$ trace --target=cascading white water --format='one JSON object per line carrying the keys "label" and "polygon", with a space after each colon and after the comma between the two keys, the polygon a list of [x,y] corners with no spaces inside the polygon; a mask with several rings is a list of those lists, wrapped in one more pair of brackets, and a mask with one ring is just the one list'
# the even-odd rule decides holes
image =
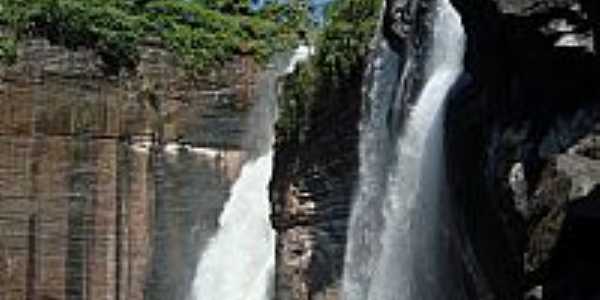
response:
{"label": "cascading white water", "polygon": [[270,211],[267,186],[270,179],[272,154],[270,153],[244,165],[239,178],[232,188],[230,199],[219,219],[220,228],[217,234],[211,241],[209,246],[202,256],[193,285],[193,299],[212,300],[226,299],[237,300],[262,300],[267,299],[269,281],[274,263],[274,233],[271,228],[269,217]]}
{"label": "cascading white water", "polygon": [[373,82],[368,88],[368,109],[364,113],[361,125],[359,186],[349,225],[343,284],[345,300],[375,300],[458,299],[462,298],[446,294],[453,274],[444,259],[443,221],[439,220],[444,200],[441,196],[444,188],[443,135],[443,106],[445,97],[462,70],[465,38],[460,18],[448,0],[438,0],[432,43],[426,63],[427,81],[399,134],[388,134],[401,129],[388,128],[388,124],[397,124],[401,122],[390,122],[388,112],[403,91],[394,92],[399,86],[399,78],[393,69],[399,65],[398,58],[388,47],[383,37],[378,38],[378,52],[372,66]]}
{"label": "cascading white water", "polygon": [[[259,114],[267,119],[268,126],[255,126],[261,130],[267,130],[265,142],[269,144],[255,147],[263,152],[256,160],[252,160],[244,165],[239,177],[231,189],[231,195],[219,219],[219,229],[200,258],[191,292],[191,300],[266,300],[269,296],[269,288],[272,284],[275,259],[275,235],[269,219],[270,209],[268,194],[268,184],[270,180],[272,168],[272,151],[270,147],[274,139],[272,127],[276,113]],[[265,90],[261,92],[262,101],[270,102],[262,108],[272,112],[276,102],[277,92],[276,77],[293,72],[297,63],[306,60],[312,52],[311,48],[301,45],[284,66],[276,66],[276,71],[260,88]]]}

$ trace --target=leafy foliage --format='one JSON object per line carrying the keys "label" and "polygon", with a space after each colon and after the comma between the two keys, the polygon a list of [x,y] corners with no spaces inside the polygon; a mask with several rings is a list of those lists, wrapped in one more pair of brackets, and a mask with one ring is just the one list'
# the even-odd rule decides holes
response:
{"label": "leafy foliage", "polygon": [[302,128],[307,127],[306,123],[311,110],[313,110],[330,96],[339,93],[341,89],[348,88],[346,82],[356,82],[356,77],[360,78],[364,70],[369,49],[369,44],[375,32],[382,0],[336,0],[328,10],[328,20],[321,32],[318,33],[316,40],[318,52],[307,64],[298,67],[296,72],[286,79],[284,86],[284,95],[280,102],[280,114],[277,124],[278,135],[279,139],[301,143],[303,138]]}
{"label": "leafy foliage", "polygon": [[14,39],[7,37],[0,37],[0,61],[4,63],[9,65],[15,62],[17,57],[16,42]]}
{"label": "leafy foliage", "polygon": [[205,7],[218,11],[224,12],[230,14],[246,14],[250,13],[250,9],[251,1],[249,0],[196,0],[196,3],[200,3]]}
{"label": "leafy foliage", "polygon": [[316,63],[319,69],[324,75],[331,76],[341,76],[350,73],[353,69],[362,67],[363,59],[367,56],[369,43],[375,31],[381,6],[381,0],[353,0],[343,1],[337,0],[330,8],[328,12],[329,18],[329,22],[320,37],[319,42],[319,52],[316,58]]}
{"label": "leafy foliage", "polygon": [[[259,12],[252,12],[249,1],[219,0],[197,0],[193,1],[177,0],[0,0],[0,24],[11,28],[17,33],[17,37],[32,35],[48,37],[53,43],[61,44],[71,48],[86,47],[95,49],[100,55],[110,71],[117,71],[123,67],[130,68],[136,65],[139,59],[137,47],[142,39],[149,37],[160,37],[167,46],[178,53],[188,67],[201,70],[221,64],[237,54],[249,54],[263,60],[274,52],[294,46],[296,32],[302,24],[291,21],[303,18],[294,16],[302,11],[286,11],[274,4]],[[271,14],[278,11],[279,15]],[[285,16],[284,12],[292,15]]]}
{"label": "leafy foliage", "polygon": [[308,64],[300,64],[297,68],[293,75],[289,76],[284,80],[283,87],[284,95],[280,98],[279,109],[279,116],[276,125],[279,140],[284,140],[289,141],[298,138],[297,142],[301,142],[302,128],[307,115],[315,98],[315,69]]}

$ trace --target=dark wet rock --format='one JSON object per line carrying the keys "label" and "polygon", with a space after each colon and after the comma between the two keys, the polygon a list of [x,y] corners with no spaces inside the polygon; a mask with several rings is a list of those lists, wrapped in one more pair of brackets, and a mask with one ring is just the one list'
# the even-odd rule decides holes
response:
{"label": "dark wet rock", "polygon": [[554,249],[549,269],[549,274],[544,285],[545,299],[556,300],[591,300],[600,298],[600,290],[597,283],[596,267],[600,265],[600,244],[591,241],[590,237],[596,236],[600,228],[600,188],[597,187],[587,195],[569,204],[566,208],[566,216],[558,242]]}
{"label": "dark wet rock", "polygon": [[503,299],[540,298],[546,299],[546,289],[565,289],[548,282],[551,275],[561,277],[550,267],[556,259],[555,250],[561,242],[570,206],[593,192],[598,182],[597,138],[600,121],[599,89],[595,82],[598,72],[598,35],[598,5],[593,1],[525,1],[491,0],[487,1],[451,0],[462,16],[468,39],[463,78],[449,99],[446,126],[447,131],[446,150],[450,186],[456,207],[455,218],[465,236],[463,247],[471,248],[479,271],[470,279],[479,292],[477,298]]}
{"label": "dark wet rock", "polygon": [[[550,270],[549,265],[551,260],[556,260],[553,254],[565,225],[565,219],[568,218],[570,206],[579,201],[590,196],[598,187],[600,183],[600,161],[569,153],[558,155],[550,161],[542,172],[541,178],[536,190],[528,202],[532,207],[530,208],[534,215],[527,219],[529,237],[524,258],[525,273],[529,280],[528,285],[547,283]],[[568,151],[571,152],[585,144],[589,138],[585,138]]]}

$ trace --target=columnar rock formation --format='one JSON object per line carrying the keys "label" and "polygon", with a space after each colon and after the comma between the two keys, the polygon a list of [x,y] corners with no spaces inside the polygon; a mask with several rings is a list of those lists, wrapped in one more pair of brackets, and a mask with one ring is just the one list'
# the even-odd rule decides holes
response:
{"label": "columnar rock formation", "polygon": [[231,184],[236,178],[251,146],[242,138],[251,118],[255,74],[258,70],[251,60],[241,58],[224,68],[202,77],[192,77],[176,65],[176,58],[155,42],[149,41],[143,46],[142,59],[137,70],[114,77],[105,76],[100,69],[98,56],[87,50],[70,51],[39,39],[29,39],[19,45],[19,56],[16,65],[0,67],[0,212],[0,299],[183,299],[188,290],[199,252],[217,226],[217,219]]}

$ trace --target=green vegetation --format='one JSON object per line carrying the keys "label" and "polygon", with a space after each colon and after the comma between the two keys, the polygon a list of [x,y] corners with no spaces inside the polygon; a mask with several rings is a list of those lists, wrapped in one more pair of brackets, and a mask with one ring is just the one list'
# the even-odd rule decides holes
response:
{"label": "green vegetation", "polygon": [[17,39],[29,36],[43,36],[58,44],[64,45],[70,48],[87,47],[96,50],[102,58],[110,72],[135,66],[139,59],[138,46],[141,40],[150,37],[159,37],[166,45],[180,56],[185,65],[193,69],[200,70],[219,65],[238,54],[247,54],[255,56],[259,61],[263,61],[273,53],[294,46],[297,31],[308,25],[300,5],[278,5],[272,4],[257,13],[250,10],[250,1],[224,0],[197,0],[193,1],[177,0],[0,0],[0,26],[11,28],[16,34]]}
{"label": "green vegetation", "polygon": [[0,37],[0,62],[9,65],[13,64],[16,60],[17,56],[16,42],[13,38],[7,37]]}
{"label": "green vegetation", "polygon": [[350,75],[351,72],[357,68],[363,69],[364,65],[364,60],[368,54],[369,44],[374,35],[378,20],[381,7],[382,0],[336,0],[330,8],[328,14],[328,22],[318,41],[318,54],[315,58],[315,64],[318,71],[323,76],[328,77],[332,76],[336,78]]}
{"label": "green vegetation", "polygon": [[317,83],[316,78],[315,69],[308,64],[303,64],[298,66],[297,70],[291,75],[285,78],[283,85],[283,94],[279,99],[279,115],[276,124],[277,135],[279,141],[287,141],[296,140],[298,143],[302,141],[303,128],[307,120],[307,115],[314,101],[316,89],[315,88]]}
{"label": "green vegetation", "polygon": [[320,105],[326,105],[327,98],[338,97],[349,88],[360,90],[360,86],[347,86],[361,80],[366,64],[366,60],[369,50],[369,45],[375,32],[379,16],[382,0],[336,0],[329,8],[326,25],[318,35],[316,43],[318,51],[316,55],[307,63],[298,67],[296,72],[287,78],[284,84],[284,95],[280,101],[280,114],[277,124],[278,138],[289,141],[294,140],[301,143],[303,139],[303,133],[311,111]]}

